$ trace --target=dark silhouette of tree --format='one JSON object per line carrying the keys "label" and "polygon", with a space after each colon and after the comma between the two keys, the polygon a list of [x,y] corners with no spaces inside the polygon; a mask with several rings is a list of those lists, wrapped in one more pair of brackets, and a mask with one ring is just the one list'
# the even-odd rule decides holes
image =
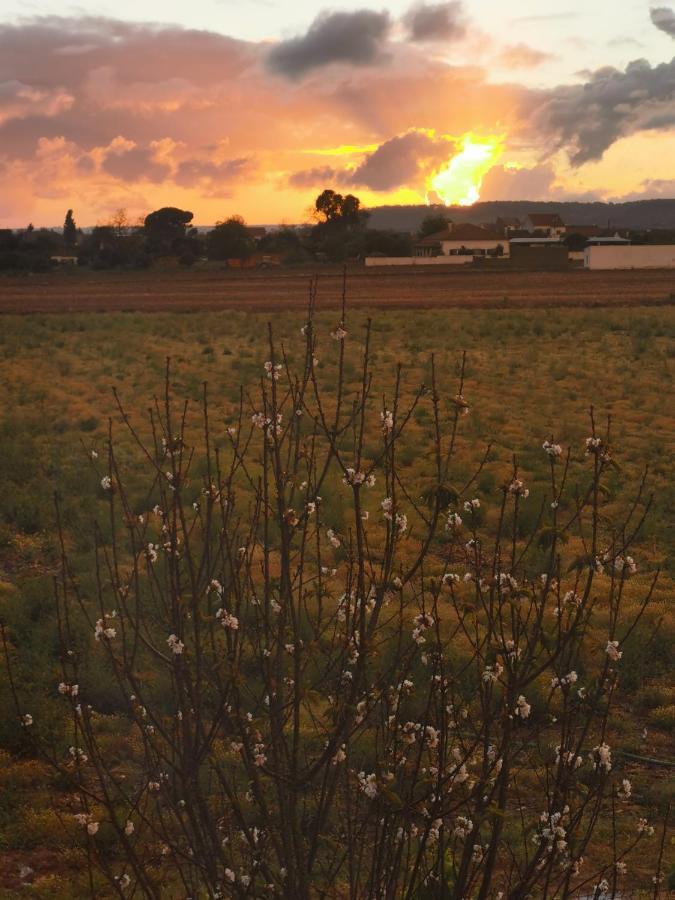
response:
{"label": "dark silhouette of tree", "polygon": [[208,258],[217,260],[234,259],[244,259],[250,256],[254,248],[254,244],[243,218],[235,215],[223,221],[217,222],[216,227],[208,233],[206,238]]}
{"label": "dark silhouette of tree", "polygon": [[421,239],[433,234],[437,233],[446,229],[450,221],[443,213],[429,213],[423,220],[420,225],[418,231],[418,237]]}
{"label": "dark silhouette of tree", "polygon": [[77,237],[78,233],[76,224],[73,217],[73,210],[69,209],[66,215],[63,228],[63,236],[65,247],[72,250],[75,246],[77,242]]}
{"label": "dark silhouette of tree", "polygon": [[172,207],[164,207],[149,214],[144,221],[144,230],[148,245],[148,249],[153,253],[158,254],[181,253],[184,249],[183,245],[186,235],[186,230],[193,217],[192,212]]}
{"label": "dark silhouette of tree", "polygon": [[315,200],[315,211],[318,216],[323,216],[325,222],[337,222],[348,225],[358,225],[368,216],[361,207],[359,198],[351,194],[342,195],[330,189],[325,189]]}

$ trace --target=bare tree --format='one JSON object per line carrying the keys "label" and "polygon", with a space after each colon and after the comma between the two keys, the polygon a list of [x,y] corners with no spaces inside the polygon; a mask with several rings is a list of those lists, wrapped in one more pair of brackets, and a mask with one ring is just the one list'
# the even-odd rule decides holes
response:
{"label": "bare tree", "polygon": [[[445,898],[617,897],[631,852],[653,852],[656,898],[663,850],[647,842],[654,827],[641,818],[617,830],[617,811],[632,792],[611,754],[611,716],[624,644],[650,600],[656,577],[647,581],[636,617],[624,614],[626,587],[638,568],[630,553],[649,505],[643,481],[621,521],[610,522],[603,506],[603,477],[614,464],[609,429],[601,432],[591,414],[590,435],[579,452],[562,449],[551,436],[540,449],[550,464],[550,488],[531,535],[520,530],[523,509],[532,502],[517,459],[489,511],[473,487],[490,458],[486,451],[460,484],[449,484],[464,418],[470,411],[462,362],[456,387],[446,395],[433,357],[430,384],[418,388],[406,404],[400,366],[391,397],[375,392],[370,324],[365,328],[357,396],[347,392],[345,368],[349,340],[345,311],[329,336],[316,333],[314,284],[302,333],[304,353],[297,369],[269,329],[269,352],[255,393],[242,392],[237,418],[220,429],[204,386],[201,438],[191,442],[187,407],[172,396],[168,366],[164,396],[150,413],[148,442],[118,399],[121,420],[136,442],[148,473],[148,509],[139,515],[133,506],[111,427],[108,456],[98,474],[109,504],[111,543],[97,535],[97,598],[83,596],[62,536],[62,572],[55,591],[62,651],[59,690],[70,712],[70,749],[39,748],[76,788],[81,802],[74,820],[88,851],[92,889],[127,897]],[[102,654],[128,706],[129,759],[110,761],[101,738],[101,718],[88,702],[86,652]],[[417,409],[429,410],[430,482],[407,481],[399,460]],[[338,359],[335,386],[326,392],[315,360],[320,341],[333,346]],[[341,519],[326,498],[341,480],[347,497]],[[75,632],[84,618],[91,635],[89,651],[79,645]],[[13,681],[18,713],[30,733],[32,720]],[[608,623],[599,642],[594,619]],[[611,847],[601,835],[607,828],[615,834]]]}

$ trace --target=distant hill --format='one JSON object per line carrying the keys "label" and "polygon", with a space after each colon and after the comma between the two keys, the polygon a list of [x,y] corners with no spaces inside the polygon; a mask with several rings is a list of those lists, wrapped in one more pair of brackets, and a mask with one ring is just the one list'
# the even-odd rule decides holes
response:
{"label": "distant hill", "polygon": [[558,213],[566,224],[587,225],[597,225],[604,228],[608,227],[642,229],[675,229],[675,199],[660,199],[620,203],[588,202],[489,201],[477,203],[467,207],[447,206],[383,206],[371,208],[369,224],[371,228],[413,232],[417,230],[423,218],[431,212],[444,212],[455,223],[471,222],[478,224],[495,221],[498,217],[517,217],[521,219],[530,213]]}

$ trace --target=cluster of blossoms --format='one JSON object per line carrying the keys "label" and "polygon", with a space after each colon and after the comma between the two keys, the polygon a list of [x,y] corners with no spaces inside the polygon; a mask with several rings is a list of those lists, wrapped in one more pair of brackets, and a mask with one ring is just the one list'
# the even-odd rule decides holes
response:
{"label": "cluster of blossoms", "polygon": [[600,437],[588,437],[585,441],[585,456],[596,455],[603,462],[607,462],[611,460],[611,454],[609,449]]}
{"label": "cluster of blossoms", "polygon": [[329,528],[326,532],[326,535],[332,547],[336,549],[341,546],[341,542],[339,538],[336,534],[334,530]]}
{"label": "cluster of blossoms", "polygon": [[453,401],[458,410],[461,415],[467,415],[470,409],[469,405],[465,399],[461,394],[457,394],[453,399]]}
{"label": "cluster of blossoms", "polygon": [[338,341],[342,341],[347,337],[347,332],[344,328],[341,322],[330,335],[333,340]]}
{"label": "cluster of blossoms", "polygon": [[654,826],[649,825],[647,818],[639,818],[638,821],[637,828],[638,834],[642,835],[653,836],[655,832]]}
{"label": "cluster of blossoms", "polygon": [[622,781],[621,786],[617,792],[617,797],[622,800],[627,800],[631,798],[632,794],[632,785],[629,779],[625,778]]}
{"label": "cluster of blossoms", "polygon": [[113,482],[112,478],[108,475],[102,477],[100,484],[101,484],[101,488],[105,491],[112,491],[113,487]]}
{"label": "cluster of blossoms", "polygon": [[520,479],[514,478],[508,486],[507,491],[511,496],[518,497],[525,499],[529,496],[529,489],[525,487],[524,482]]}
{"label": "cluster of blossoms", "polygon": [[514,591],[518,589],[518,581],[509,573],[499,573],[497,583],[501,590],[506,592],[509,591]]}
{"label": "cluster of blossoms", "polygon": [[93,836],[98,832],[100,823],[94,820],[91,814],[87,813],[78,813],[74,815],[75,822],[80,826],[86,829],[87,833],[91,836]]}
{"label": "cluster of blossoms", "polygon": [[237,631],[239,627],[239,621],[237,617],[233,615],[224,608],[219,608],[215,614],[215,618],[220,621],[221,626],[225,629],[228,629],[232,631]]}
{"label": "cluster of blossoms", "polygon": [[545,440],[542,445],[542,448],[547,455],[553,459],[560,457],[562,453],[562,449],[561,445]]}
{"label": "cluster of blossoms", "polygon": [[370,799],[374,799],[378,795],[377,776],[373,773],[366,775],[364,771],[358,773],[357,777],[361,791]]}
{"label": "cluster of blossoms", "polygon": [[337,765],[345,761],[347,757],[346,750],[346,745],[342,744],[333,756],[331,760],[331,765]]}
{"label": "cluster of blossoms", "polygon": [[381,502],[381,507],[383,511],[384,518],[389,521],[393,521],[399,534],[404,533],[408,527],[407,514],[395,512],[394,507],[394,503],[392,499],[388,497]]}
{"label": "cluster of blossoms", "polygon": [[446,520],[445,527],[446,531],[458,529],[462,526],[462,519],[460,515],[456,512],[449,512]]}
{"label": "cluster of blossoms", "polygon": [[539,822],[539,830],[533,837],[533,842],[538,845],[544,845],[547,852],[552,853],[555,851],[562,852],[566,850],[567,846],[567,836],[565,828],[561,824],[563,818],[570,809],[566,806],[562,812],[556,812],[551,814],[545,813],[541,814]]}
{"label": "cluster of blossoms", "polygon": [[615,640],[611,640],[613,641],[608,641],[606,646],[605,651],[610,660],[614,662],[618,662],[622,658],[623,654],[619,649],[619,642]]}
{"label": "cluster of blossoms", "polygon": [[181,655],[184,651],[185,647],[184,643],[180,640],[176,634],[170,634],[166,641],[167,645],[174,655]]}
{"label": "cluster of blossoms", "polygon": [[632,556],[626,556],[618,556],[614,561],[614,570],[619,574],[628,576],[636,574],[637,570],[637,566]]}
{"label": "cluster of blossoms", "polygon": [[593,752],[590,758],[594,770],[600,770],[608,773],[612,770],[611,753],[611,749],[604,741],[603,743],[593,748]]}
{"label": "cluster of blossoms", "polygon": [[34,721],[32,715],[28,713],[21,715],[21,723],[24,727],[28,727],[32,726]]}
{"label": "cluster of blossoms", "polygon": [[444,586],[448,586],[461,583],[461,579],[459,575],[455,573],[447,573],[443,575],[442,582]]}
{"label": "cluster of blossoms", "polygon": [[288,508],[284,511],[283,516],[284,522],[291,527],[295,527],[299,524],[300,520],[294,508]]}
{"label": "cluster of blossoms", "polygon": [[578,681],[578,675],[576,671],[572,670],[562,677],[554,676],[551,680],[551,687],[554,689],[558,687],[565,687],[574,684]]}
{"label": "cluster of blossoms", "polygon": [[523,695],[520,695],[517,699],[514,714],[524,720],[530,717],[531,710],[531,706]]}
{"label": "cluster of blossoms", "polygon": [[469,500],[465,501],[463,505],[465,511],[471,513],[479,509],[481,505],[480,500],[476,498]]}
{"label": "cluster of blossoms", "polygon": [[253,752],[253,760],[255,765],[259,767],[264,766],[267,761],[267,757],[265,753],[265,747],[264,743],[260,742],[254,745]]}
{"label": "cluster of blossoms", "polygon": [[583,758],[571,750],[567,751],[561,752],[561,746],[556,746],[556,764],[560,764],[561,761],[564,765],[575,769],[580,768],[583,763]]}
{"label": "cluster of blossoms", "polygon": [[376,482],[375,475],[371,473],[372,474],[367,475],[363,472],[357,471],[354,468],[348,467],[345,470],[345,474],[343,477],[343,483],[346,485],[358,485],[365,484],[366,487],[373,487]]}
{"label": "cluster of blossoms", "polygon": [[503,672],[503,666],[498,662],[493,665],[487,665],[482,674],[482,679],[485,684],[495,683]]}
{"label": "cluster of blossoms", "polygon": [[384,435],[388,435],[392,433],[394,426],[394,420],[393,413],[385,408],[380,414],[381,427]]}
{"label": "cluster of blossoms", "polygon": [[282,417],[281,413],[277,413],[275,419],[265,416],[262,412],[252,414],[251,421],[254,426],[262,430],[269,439],[274,435],[279,435],[282,430]]}
{"label": "cluster of blossoms", "polygon": [[434,626],[435,622],[434,617],[427,613],[418,614],[414,619],[415,627],[412,633],[412,640],[418,645],[424,644],[426,640],[423,635],[426,630]]}
{"label": "cluster of blossoms", "polygon": [[282,369],[282,364],[274,364],[270,361],[266,361],[264,364],[264,368],[266,373],[266,377],[271,380],[278,380]]}
{"label": "cluster of blossoms", "polygon": [[453,830],[454,836],[461,840],[465,839],[473,830],[474,825],[471,819],[460,815],[456,820],[455,828]]}
{"label": "cluster of blossoms", "polygon": [[111,640],[115,638],[117,633],[115,628],[112,627],[107,624],[107,618],[115,619],[117,615],[116,609],[110,613],[105,615],[97,620],[95,624],[94,635],[96,641],[103,639]]}
{"label": "cluster of blossoms", "polygon": [[69,684],[64,682],[60,682],[58,686],[58,690],[59,694],[72,697],[74,698],[78,696],[79,692],[79,684]]}

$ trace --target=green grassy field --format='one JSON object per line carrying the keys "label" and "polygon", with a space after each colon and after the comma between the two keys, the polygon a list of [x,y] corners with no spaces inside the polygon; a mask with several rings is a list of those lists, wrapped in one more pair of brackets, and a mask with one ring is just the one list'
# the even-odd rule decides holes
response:
{"label": "green grassy field", "polygon": [[[264,375],[269,321],[291,360],[301,358],[303,316],[285,311],[271,316],[229,311],[225,313],[82,314],[1,318],[0,344],[0,610],[26,638],[25,655],[36,691],[52,669],[55,650],[49,583],[55,567],[53,494],[60,493],[75,564],[85,578],[93,542],[92,522],[106,507],[88,456],[92,449],[104,453],[110,419],[119,437],[123,460],[131,467],[137,451],[120,427],[113,386],[143,432],[142,415],[162,391],[166,360],[170,356],[174,392],[192,402],[189,420],[197,426],[203,383],[207,382],[217,432],[222,434],[239,403],[240,385],[251,386]],[[673,510],[675,495],[672,478],[675,425],[671,404],[675,345],[675,310],[667,307],[619,310],[437,311],[377,311],[372,315],[375,391],[391,395],[398,362],[403,365],[405,393],[409,398],[422,383],[429,384],[431,354],[435,358],[444,395],[453,396],[461,352],[467,352],[467,378],[464,394],[472,409],[464,421],[454,473],[459,481],[476,467],[488,443],[492,446],[490,463],[479,477],[477,494],[489,506],[516,455],[532,492],[529,516],[535,517],[546,488],[548,464],[540,444],[551,436],[581,459],[592,405],[600,428],[611,415],[613,451],[621,467],[607,486],[612,505],[628,504],[646,465],[653,506],[638,546],[645,569],[663,568],[665,576],[650,623],[659,620],[663,642],[674,628],[666,609],[672,583]],[[19,762],[4,779],[12,788],[0,805],[0,850],[13,864],[31,859],[37,848],[46,853],[44,868],[57,863],[47,855],[63,846],[63,836],[43,789],[42,773]],[[616,726],[626,734],[626,748],[667,756],[673,721],[673,694],[661,686],[661,669],[646,662],[631,685],[639,700],[640,724],[655,729],[648,745],[640,745],[629,716]],[[414,436],[399,461],[421,485],[429,472],[430,412],[422,407],[414,413]],[[320,375],[328,387],[335,380],[337,345],[329,336],[337,321],[337,313],[321,313],[318,318]],[[347,321],[347,389],[355,391],[360,376],[358,365],[367,313],[360,311]],[[0,745],[15,754],[21,750],[13,723],[0,726]],[[659,776],[651,787],[645,778],[645,801],[664,789]],[[326,497],[337,520],[340,515],[339,488]]]}

